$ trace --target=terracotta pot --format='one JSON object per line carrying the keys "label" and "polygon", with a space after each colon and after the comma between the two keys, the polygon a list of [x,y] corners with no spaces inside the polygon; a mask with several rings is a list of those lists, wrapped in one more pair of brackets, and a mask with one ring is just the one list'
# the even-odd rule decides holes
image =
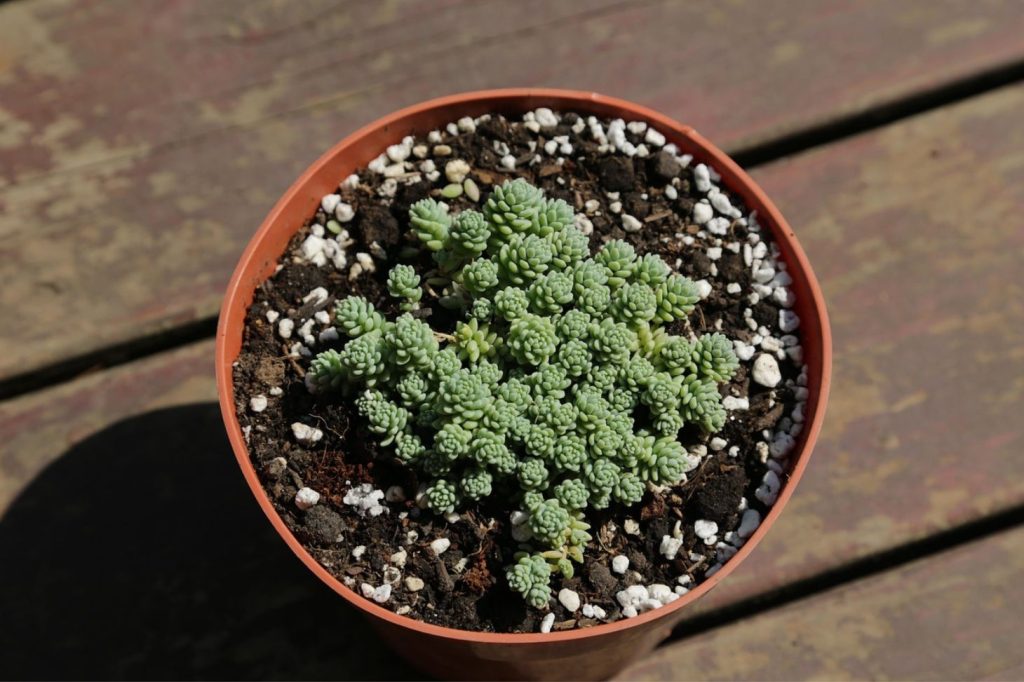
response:
{"label": "terracotta pot", "polygon": [[[690,128],[647,108],[625,101],[591,93],[560,90],[511,89],[475,92],[433,100],[386,116],[345,138],[309,167],[276,204],[247,246],[229,284],[220,315],[216,351],[217,384],[223,418],[237,461],[251,490],[277,532],[312,573],[367,616],[380,635],[414,665],[437,677],[477,679],[599,679],[608,677],[661,642],[686,613],[686,607],[708,592],[742,563],[778,519],[804,471],[822,424],[831,375],[831,337],[823,296],[804,253],[788,224],[762,190],[730,158]],[[753,536],[720,571],[672,604],[633,618],[589,628],[543,634],[499,634],[463,631],[426,624],[396,614],[356,594],[322,568],[289,531],[265,493],[251,461],[235,412],[231,366],[240,351],[245,312],[258,285],[274,272],[275,265],[293,234],[315,211],[322,196],[335,190],[341,180],[408,134],[423,134],[462,117],[493,113],[518,114],[541,106],[603,117],[648,121],[697,162],[706,162],[721,174],[723,184],[742,198],[749,210],[755,210],[763,227],[770,229],[792,276],[810,390],[806,413],[806,426],[791,457],[792,469],[777,501]]]}

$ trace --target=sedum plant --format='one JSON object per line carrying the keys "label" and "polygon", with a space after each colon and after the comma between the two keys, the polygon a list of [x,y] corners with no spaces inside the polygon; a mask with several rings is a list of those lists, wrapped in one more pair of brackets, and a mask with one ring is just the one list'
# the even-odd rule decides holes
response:
{"label": "sedum plant", "polygon": [[[719,333],[691,338],[668,333],[665,324],[687,318],[699,299],[697,287],[654,254],[638,254],[626,241],[613,240],[592,251],[588,238],[574,226],[572,207],[519,179],[496,187],[480,212],[468,210],[453,216],[445,204],[426,198],[410,207],[411,234],[432,257],[437,267],[420,275],[412,265],[396,265],[388,275],[387,287],[403,314],[389,321],[366,298],[351,296],[336,303],[335,325],[348,340],[340,351],[326,350],[310,364],[305,380],[311,393],[360,390],[356,405],[372,433],[425,482],[424,504],[441,515],[496,494],[509,498],[527,520],[517,526],[522,549],[506,572],[509,585],[534,607],[545,608],[551,596],[550,577],[554,572],[570,578],[590,538],[587,511],[640,502],[648,485],[671,485],[683,479],[688,459],[677,432],[689,423],[711,433],[720,429],[725,421],[718,385],[729,380],[739,367],[729,339]],[[411,313],[425,303],[421,280],[431,282],[431,300],[462,315],[452,333],[439,333]]]}

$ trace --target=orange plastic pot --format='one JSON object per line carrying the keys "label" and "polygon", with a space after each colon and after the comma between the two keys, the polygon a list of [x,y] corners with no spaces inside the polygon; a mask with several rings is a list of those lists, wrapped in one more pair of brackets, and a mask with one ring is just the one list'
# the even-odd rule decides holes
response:
{"label": "orange plastic pot", "polygon": [[[485,679],[604,679],[654,648],[684,616],[687,607],[716,586],[745,560],[779,517],[804,472],[823,421],[831,374],[831,335],[822,293],[803,251],[783,217],[761,189],[729,157],[690,128],[650,109],[622,100],[591,93],[548,89],[512,89],[474,92],[432,100],[388,115],[345,138],[310,166],[275,205],[246,248],[230,282],[220,314],[216,351],[217,384],[223,418],[236,459],[259,505],[284,541],[316,576],[367,616],[380,635],[417,667],[440,678]],[[235,412],[232,366],[241,348],[245,313],[258,286],[273,273],[277,262],[293,234],[316,209],[322,196],[335,190],[339,182],[408,134],[423,134],[463,117],[490,113],[519,114],[541,106],[595,116],[647,121],[697,162],[707,163],[721,174],[724,186],[741,197],[749,209],[756,210],[760,224],[771,231],[792,276],[809,387],[805,427],[791,456],[791,470],[775,504],[751,538],[721,570],[675,602],[639,616],[589,628],[549,633],[499,634],[457,630],[427,624],[401,616],[359,596],[318,564],[287,528],[264,491],[252,463]]]}

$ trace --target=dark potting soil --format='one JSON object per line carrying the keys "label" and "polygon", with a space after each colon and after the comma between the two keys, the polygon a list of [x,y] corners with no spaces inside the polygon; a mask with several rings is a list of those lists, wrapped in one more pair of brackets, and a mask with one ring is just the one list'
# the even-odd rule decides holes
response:
{"label": "dark potting soil", "polygon": [[[348,271],[305,263],[296,255],[312,224],[328,221],[321,208],[298,230],[276,274],[261,285],[247,314],[243,346],[234,369],[236,411],[247,431],[250,454],[274,507],[302,543],[327,570],[359,593],[361,584],[383,585],[385,568],[396,566],[401,574],[384,606],[422,621],[465,630],[504,632],[536,632],[545,613],[531,608],[506,586],[504,572],[518,546],[509,533],[509,510],[502,500],[486,501],[463,511],[454,523],[418,509],[412,500],[418,485],[415,475],[384,453],[358,415],[350,397],[309,395],[302,378],[309,359],[290,356],[300,323],[319,310],[332,310],[335,299],[354,294],[365,296],[390,318],[399,312],[383,283],[401,248],[414,244],[406,235],[409,205],[445,187],[444,164],[451,159],[466,159],[482,196],[477,202],[464,195],[447,201],[453,212],[478,207],[494,185],[519,176],[584,212],[586,202],[597,201],[600,209],[587,211],[593,226],[592,247],[611,239],[626,239],[641,253],[658,253],[679,272],[714,287],[689,318],[668,328],[675,333],[719,331],[749,343],[754,334],[743,315],[748,306],[757,322],[778,335],[779,304],[773,299],[748,304],[754,280],[740,253],[725,249],[713,263],[700,239],[688,246],[680,236],[699,234],[691,213],[702,194],[696,191],[692,167],[683,167],[670,152],[660,151],[643,158],[603,153],[585,131],[574,133],[575,114],[565,114],[557,128],[537,135],[498,116],[477,124],[475,132],[441,133],[452,154],[433,158],[442,175],[435,181],[399,182],[393,197],[381,197],[385,176],[363,169],[357,187],[341,186],[339,193],[355,210],[355,218],[345,226],[354,242],[347,250],[350,264],[356,252],[387,253],[387,262],[375,257],[377,269],[350,280]],[[637,506],[588,512],[593,538],[573,579],[552,578],[553,596],[563,587],[576,591],[583,602],[603,607],[608,621],[622,617],[615,593],[633,584],[676,586],[678,577],[688,574],[697,585],[716,562],[716,549],[695,536],[693,523],[700,518],[717,522],[720,536],[738,526],[741,498],[764,516],[768,509],[753,494],[766,472],[763,441],[796,403],[793,386],[801,367],[788,357],[778,361],[784,380],[773,390],[752,382],[747,361],[721,393],[749,398],[749,409],[732,411],[720,436],[729,446],[708,453],[684,483],[646,495]],[[367,482],[382,490],[401,485],[409,500],[388,503],[389,513],[365,518],[342,500],[350,487]],[[560,166],[551,155],[529,165],[546,140],[565,135],[574,148]],[[597,624],[552,599],[556,630]],[[290,428],[295,421],[322,429],[323,439],[311,446],[297,444]],[[284,341],[265,316],[271,310],[296,321],[296,334]],[[681,532],[684,545],[671,561],[658,552],[662,537]],[[321,493],[320,502],[305,512],[295,506],[295,494],[304,485]],[[620,215],[610,210],[614,201],[643,224],[639,231],[624,232]],[[689,426],[680,432],[680,441],[690,449],[712,438]],[[514,172],[503,170],[494,142],[506,144],[517,162]],[[748,227],[734,220],[724,240],[746,243]],[[315,287],[324,287],[332,296],[325,304],[302,301]],[[627,556],[630,567],[623,576],[609,570],[612,556]],[[268,396],[267,409],[254,414],[248,403],[256,395]],[[429,544],[441,536],[450,540],[450,548],[438,557]],[[434,328],[451,328],[453,321],[438,313],[429,319]],[[341,340],[317,344],[314,353],[344,345]],[[665,186],[678,177],[675,200],[666,196]],[[415,592],[404,582],[410,576],[424,581]],[[627,132],[627,139],[639,145],[644,136]],[[726,293],[727,283],[741,285],[737,294]],[[723,188],[733,205],[742,208],[742,202]],[[394,554],[405,550],[405,564]]]}

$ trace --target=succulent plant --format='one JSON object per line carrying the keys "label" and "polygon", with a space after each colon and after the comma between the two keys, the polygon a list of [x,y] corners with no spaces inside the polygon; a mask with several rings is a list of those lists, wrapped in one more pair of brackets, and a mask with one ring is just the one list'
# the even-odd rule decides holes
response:
{"label": "succulent plant", "polygon": [[399,264],[392,269],[388,276],[387,285],[389,292],[393,297],[402,299],[401,310],[410,311],[416,309],[423,293],[420,287],[420,277],[411,265]]}
{"label": "succulent plant", "polygon": [[373,305],[362,296],[350,296],[337,302],[335,308],[335,322],[339,329],[350,338],[354,338],[366,333],[383,329],[384,319],[382,315],[376,311]]}
{"label": "succulent plant", "polygon": [[452,220],[448,213],[448,207],[430,198],[425,198],[413,204],[410,208],[410,223],[417,238],[431,251],[439,251],[445,246]]}
{"label": "succulent plant", "polygon": [[492,194],[484,204],[484,215],[492,226],[492,243],[501,243],[516,234],[524,234],[536,229],[539,214],[544,204],[544,198],[541,191],[522,178],[506,182],[495,188]]}
{"label": "succulent plant", "polygon": [[[356,407],[383,449],[414,471],[426,485],[423,501],[435,513],[446,514],[476,502],[511,493],[510,503],[527,513],[529,551],[505,571],[510,585],[537,609],[548,605],[551,575],[571,576],[590,538],[585,513],[613,506],[641,503],[647,484],[668,485],[682,481],[689,460],[676,435],[688,423],[713,433],[723,426],[726,416],[717,386],[733,377],[739,364],[728,338],[716,333],[692,340],[666,332],[665,323],[685,318],[699,301],[698,287],[654,254],[639,255],[625,240],[608,241],[591,256],[590,239],[575,227],[571,205],[548,198],[521,178],[496,187],[480,213],[469,210],[451,216],[446,205],[426,198],[409,208],[409,226],[438,267],[421,274],[411,265],[395,265],[387,276],[387,289],[404,312],[389,322],[366,297],[350,296],[336,303],[334,320],[345,340],[344,347],[322,351],[308,366],[305,383],[312,393],[359,391]],[[426,304],[421,279],[428,280],[432,310],[415,310]]]}

